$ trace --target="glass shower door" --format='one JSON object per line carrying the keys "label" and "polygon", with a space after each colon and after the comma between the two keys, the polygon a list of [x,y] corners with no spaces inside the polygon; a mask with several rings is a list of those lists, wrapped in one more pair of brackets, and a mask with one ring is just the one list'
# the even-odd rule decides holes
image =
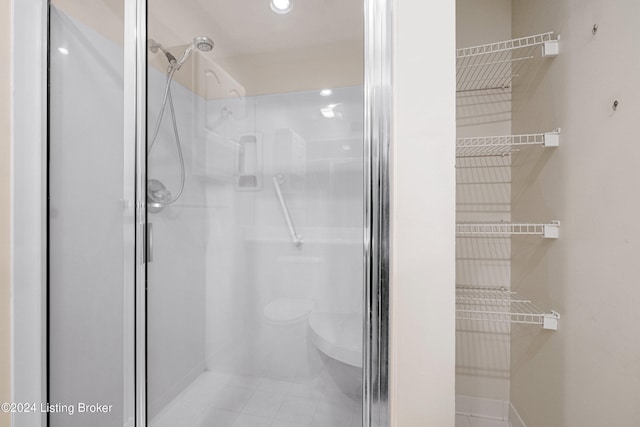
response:
{"label": "glass shower door", "polygon": [[47,309],[48,407],[44,408],[49,427],[110,427],[131,422],[133,404],[127,400],[134,392],[125,379],[133,361],[132,335],[132,291],[134,287],[133,227],[134,221],[133,179],[134,151],[123,139],[124,98],[123,1],[83,0],[70,1],[51,0],[49,18],[48,201],[48,305]]}
{"label": "glass shower door", "polygon": [[147,219],[152,236],[147,271],[146,318],[147,353],[146,364],[147,418],[150,426],[362,426],[363,258],[364,212],[363,1],[327,2],[240,1],[231,3],[191,1],[175,3],[152,0],[148,2],[147,127]]}

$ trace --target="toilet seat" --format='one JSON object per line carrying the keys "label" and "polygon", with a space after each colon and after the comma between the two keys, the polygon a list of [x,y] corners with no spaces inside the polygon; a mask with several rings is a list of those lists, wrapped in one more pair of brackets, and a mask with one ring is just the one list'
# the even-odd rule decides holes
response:
{"label": "toilet seat", "polygon": [[264,309],[264,315],[267,320],[277,324],[287,324],[296,322],[307,318],[313,310],[313,301],[305,299],[289,298],[278,298],[266,305]]}
{"label": "toilet seat", "polygon": [[328,356],[343,363],[356,367],[362,368],[362,315],[358,313],[347,313],[313,312],[309,319],[309,323],[312,341],[317,348]]}

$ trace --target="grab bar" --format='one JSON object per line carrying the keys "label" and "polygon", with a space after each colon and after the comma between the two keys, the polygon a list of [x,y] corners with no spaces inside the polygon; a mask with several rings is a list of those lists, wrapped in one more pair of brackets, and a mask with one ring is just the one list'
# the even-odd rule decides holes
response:
{"label": "grab bar", "polygon": [[293,224],[289,210],[280,188],[280,185],[284,179],[280,176],[274,176],[272,179],[275,191],[278,197],[282,210],[284,216],[287,223],[292,240],[296,247],[301,247],[304,243],[303,236],[297,233],[294,224]]}

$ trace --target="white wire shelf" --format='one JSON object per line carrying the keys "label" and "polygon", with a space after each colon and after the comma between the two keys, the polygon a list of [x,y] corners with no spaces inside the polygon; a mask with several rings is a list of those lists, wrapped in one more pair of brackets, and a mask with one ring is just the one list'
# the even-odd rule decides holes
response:
{"label": "white wire shelf", "polygon": [[559,49],[559,37],[555,37],[553,32],[541,34],[488,44],[460,49],[456,50],[457,86],[457,92],[499,89],[507,89],[511,87],[512,80],[519,75],[528,61],[539,56],[536,52],[541,45],[541,57],[552,57],[557,56]]}
{"label": "white wire shelf", "polygon": [[499,156],[505,156],[509,155],[513,152],[532,146],[555,147],[559,147],[559,137],[560,129],[550,132],[544,133],[501,136],[472,137],[456,139],[456,157],[476,157]]}
{"label": "white wire shelf", "polygon": [[548,313],[543,311],[529,300],[521,297],[517,293],[504,288],[456,287],[456,318],[462,320],[538,325],[547,330],[557,330],[560,314],[552,310]]}
{"label": "white wire shelf", "polygon": [[460,223],[456,224],[456,233],[458,237],[489,236],[493,236],[508,237],[516,235],[538,235],[548,239],[557,239],[559,236],[560,221],[552,221],[546,224],[500,223]]}

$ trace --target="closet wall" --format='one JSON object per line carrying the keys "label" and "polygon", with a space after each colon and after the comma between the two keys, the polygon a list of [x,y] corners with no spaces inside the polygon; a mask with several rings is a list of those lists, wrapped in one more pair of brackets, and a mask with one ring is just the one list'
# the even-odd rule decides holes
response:
{"label": "closet wall", "polygon": [[[512,287],[536,301],[541,307],[557,309],[562,315],[558,331],[549,334],[533,327],[514,327],[511,336],[511,401],[528,427],[587,427],[640,425],[638,394],[640,387],[640,327],[637,312],[640,294],[638,261],[640,257],[640,224],[637,219],[640,206],[638,186],[640,182],[640,146],[635,130],[640,113],[640,53],[638,31],[640,4],[637,0],[513,0],[513,37],[553,30],[561,35],[560,56],[517,80],[513,100],[513,133],[562,128],[561,145],[558,149],[517,153],[513,156],[512,213],[513,221],[561,219],[561,237],[555,241],[532,238],[512,240]],[[616,99],[620,102],[616,111],[611,107]],[[592,31],[594,24],[599,26],[595,35]]]}
{"label": "closet wall", "polygon": [[[456,331],[456,394],[460,395],[505,400],[509,400],[510,342],[508,325],[458,320]],[[511,222],[511,157],[470,157],[456,159],[457,206],[456,222]],[[456,244],[456,284],[464,286],[508,287],[510,283],[510,261],[511,243],[509,238],[481,237],[458,238]],[[511,93],[507,90],[461,92],[457,93],[457,138],[511,134]],[[460,48],[490,43],[511,38],[511,0],[458,0],[456,16],[456,45]]]}
{"label": "closet wall", "polygon": [[504,158],[466,158],[457,160],[457,222],[482,222],[547,223],[558,218],[562,224],[559,240],[535,237],[491,238],[457,238],[457,284],[469,286],[508,286],[546,311],[553,309],[561,313],[558,331],[547,331],[532,325],[502,325],[458,320],[456,394],[511,401],[510,420],[514,426],[543,427],[583,427],[611,425],[640,425],[640,407],[636,399],[640,388],[640,327],[633,313],[640,299],[637,264],[640,253],[640,225],[634,220],[640,207],[637,188],[640,177],[636,164],[640,151],[632,124],[640,115],[640,53],[637,42],[637,21],[640,16],[640,3],[633,0],[610,2],[603,0],[536,0],[457,1],[457,47],[473,46],[552,31],[561,36],[559,57],[533,61],[515,77],[510,95],[458,93],[458,137],[536,133],[562,128],[558,149],[534,148],[515,152]]}

